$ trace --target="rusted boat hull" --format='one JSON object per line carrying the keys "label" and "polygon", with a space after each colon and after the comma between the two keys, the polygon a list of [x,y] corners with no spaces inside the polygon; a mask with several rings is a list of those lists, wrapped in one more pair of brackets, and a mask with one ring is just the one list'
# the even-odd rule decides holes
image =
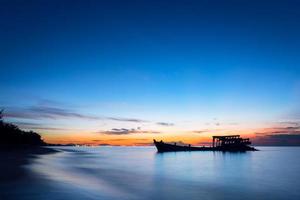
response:
{"label": "rusted boat hull", "polygon": [[252,151],[256,151],[258,150],[253,147],[249,146],[243,146],[225,147],[202,147],[184,146],[172,144],[168,144],[161,141],[162,142],[155,141],[154,139],[154,143],[156,147],[158,152],[168,152],[187,151],[220,151],[227,152],[225,151],[232,152],[239,152]]}

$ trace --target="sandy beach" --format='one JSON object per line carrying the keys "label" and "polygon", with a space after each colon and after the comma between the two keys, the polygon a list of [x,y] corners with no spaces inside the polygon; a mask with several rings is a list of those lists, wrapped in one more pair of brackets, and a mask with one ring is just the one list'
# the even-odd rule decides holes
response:
{"label": "sandy beach", "polygon": [[4,147],[0,148],[0,158],[1,162],[0,169],[0,183],[5,183],[10,181],[14,181],[26,175],[26,171],[22,167],[30,162],[30,159],[38,155],[42,155],[46,154],[57,153],[58,151],[50,148],[44,147],[17,147],[19,148],[11,147]]}

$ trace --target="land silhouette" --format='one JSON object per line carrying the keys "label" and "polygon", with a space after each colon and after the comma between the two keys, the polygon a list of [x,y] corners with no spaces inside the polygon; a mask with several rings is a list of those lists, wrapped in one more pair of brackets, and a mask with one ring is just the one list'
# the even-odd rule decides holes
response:
{"label": "land silhouette", "polygon": [[16,146],[14,147],[21,146],[45,146],[46,144],[38,133],[31,131],[24,131],[22,130],[17,126],[11,123],[5,122],[3,118],[3,111],[4,110],[0,111],[0,144],[2,147],[9,146]]}
{"label": "land silhouette", "polygon": [[0,182],[12,181],[20,178],[25,174],[25,170],[21,166],[28,164],[35,156],[43,154],[55,153],[59,151],[53,149],[44,147],[48,145],[41,137],[38,133],[31,131],[23,131],[17,126],[11,123],[5,122],[3,118],[3,109],[0,113],[0,163],[1,161],[0,170]]}

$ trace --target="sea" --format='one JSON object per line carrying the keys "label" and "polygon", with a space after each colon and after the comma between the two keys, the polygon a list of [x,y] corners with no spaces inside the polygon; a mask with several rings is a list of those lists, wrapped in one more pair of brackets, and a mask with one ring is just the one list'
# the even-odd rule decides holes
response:
{"label": "sea", "polygon": [[225,199],[238,200],[300,200],[300,147],[256,147],[261,151],[240,153],[218,152],[179,152],[157,153],[155,147],[117,147],[103,146],[101,147],[50,147],[60,151],[56,153],[31,156],[30,161],[21,167],[27,173],[16,180],[0,183],[0,194],[1,200],[104,200],[186,200],[221,200]]}

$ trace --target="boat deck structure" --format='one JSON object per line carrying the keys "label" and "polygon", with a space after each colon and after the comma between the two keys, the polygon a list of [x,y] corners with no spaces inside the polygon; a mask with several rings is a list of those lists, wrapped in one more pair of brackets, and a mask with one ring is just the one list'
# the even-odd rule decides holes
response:
{"label": "boat deck structure", "polygon": [[225,151],[234,152],[256,151],[258,150],[251,146],[251,142],[249,138],[244,139],[239,136],[241,135],[229,135],[227,136],[213,136],[212,145],[213,146],[205,147],[206,146],[201,147],[188,145],[177,145],[176,143],[172,144],[154,140],[154,144],[156,147],[158,152],[165,152],[186,151],[220,151],[227,152]]}

